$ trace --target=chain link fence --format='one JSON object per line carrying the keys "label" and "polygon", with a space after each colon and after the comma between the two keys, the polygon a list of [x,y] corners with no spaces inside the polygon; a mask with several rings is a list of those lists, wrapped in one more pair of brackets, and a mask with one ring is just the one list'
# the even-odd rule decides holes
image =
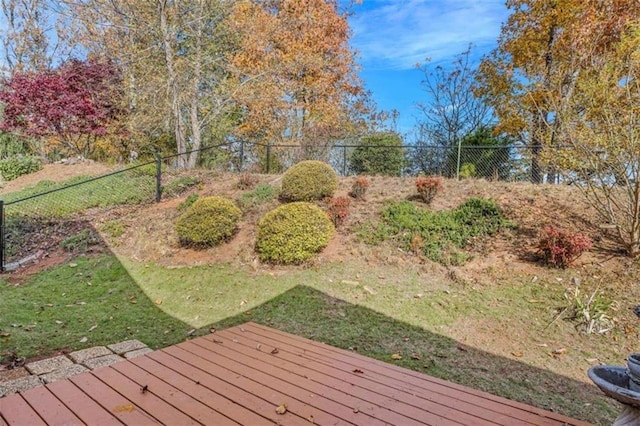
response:
{"label": "chain link fence", "polygon": [[353,161],[359,150],[370,149],[370,161],[384,162],[393,156],[400,159],[398,168],[391,173],[398,176],[439,175],[449,178],[480,178],[508,181],[529,181],[531,174],[531,150],[512,146],[464,147],[404,146],[398,147],[339,144],[316,147],[312,150],[297,146],[234,142],[204,148],[200,150],[155,158],[100,176],[82,176],[60,183],[44,181],[23,190],[0,195],[0,270],[13,269],[32,256],[36,247],[53,248],[52,244],[59,244],[55,237],[57,230],[81,228],[93,210],[125,205],[139,205],[177,196],[200,181],[184,168],[192,166],[212,170],[231,172],[279,173],[301,160],[316,159],[329,162],[339,175],[346,176],[362,173]]}

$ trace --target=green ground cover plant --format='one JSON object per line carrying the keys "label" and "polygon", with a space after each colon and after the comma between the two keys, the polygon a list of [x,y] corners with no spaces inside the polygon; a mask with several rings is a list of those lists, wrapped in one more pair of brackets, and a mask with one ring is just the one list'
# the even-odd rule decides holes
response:
{"label": "green ground cover plant", "polygon": [[358,232],[361,238],[371,244],[378,244],[386,240],[396,240],[404,249],[414,251],[418,250],[429,259],[447,265],[460,265],[468,260],[469,255],[461,250],[474,238],[493,235],[502,228],[512,225],[504,216],[495,202],[491,200],[478,198],[471,198],[453,210],[437,212],[423,208],[409,201],[393,202],[388,204],[381,212],[381,221],[375,224],[369,223],[364,225]]}

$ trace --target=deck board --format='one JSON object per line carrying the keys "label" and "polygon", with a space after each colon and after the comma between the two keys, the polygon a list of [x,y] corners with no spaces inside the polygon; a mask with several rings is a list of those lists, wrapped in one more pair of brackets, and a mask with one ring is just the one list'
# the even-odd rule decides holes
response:
{"label": "deck board", "polygon": [[[89,372],[0,399],[0,426],[54,424],[143,425],[147,424],[280,425],[336,424],[355,425],[583,425],[587,423],[455,384],[423,374],[256,324],[247,323]],[[275,407],[287,404],[287,413],[278,414]]]}

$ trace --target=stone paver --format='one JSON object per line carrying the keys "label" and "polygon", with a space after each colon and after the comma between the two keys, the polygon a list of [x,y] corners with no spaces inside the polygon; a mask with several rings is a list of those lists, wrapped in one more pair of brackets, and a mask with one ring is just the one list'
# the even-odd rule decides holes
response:
{"label": "stone paver", "polygon": [[124,360],[125,359],[118,355],[107,355],[102,357],[94,358],[87,360],[82,364],[92,370],[110,365]]}
{"label": "stone paver", "polygon": [[51,383],[58,380],[66,379],[75,375],[88,371],[88,370],[85,366],[78,364],[73,364],[70,366],[39,376],[46,383]]}
{"label": "stone paver", "polygon": [[31,374],[38,375],[44,374],[59,369],[72,365],[73,363],[70,359],[64,356],[56,356],[56,357],[45,359],[27,364],[25,366],[26,368]]}
{"label": "stone paver", "polygon": [[13,380],[31,375],[24,367],[19,367],[10,370],[6,370],[0,371],[0,382],[5,382]]}
{"label": "stone paver", "polygon": [[27,390],[42,385],[43,383],[39,377],[34,375],[28,376],[6,382],[0,383],[0,397]]}
{"label": "stone paver", "polygon": [[87,360],[93,358],[97,358],[102,356],[111,355],[114,353],[105,346],[98,346],[72,352],[68,354],[71,359],[77,363],[82,363]]}
{"label": "stone paver", "polygon": [[153,352],[153,350],[147,347],[148,348],[144,348],[128,352],[127,351],[124,355],[125,358],[129,359],[137,357],[143,355],[147,353]]}
{"label": "stone paver", "polygon": [[116,353],[121,355],[125,353],[140,349],[146,348],[148,346],[143,343],[137,340],[130,340],[106,346],[111,350]]}

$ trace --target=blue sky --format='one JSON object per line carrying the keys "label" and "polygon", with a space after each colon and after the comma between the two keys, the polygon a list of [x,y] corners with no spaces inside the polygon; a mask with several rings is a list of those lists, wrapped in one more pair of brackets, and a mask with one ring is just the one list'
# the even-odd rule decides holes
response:
{"label": "blue sky", "polygon": [[473,52],[479,57],[495,47],[502,23],[509,17],[504,0],[362,0],[362,3],[353,7],[354,14],[349,20],[353,33],[351,44],[359,53],[360,75],[380,109],[387,110],[395,109],[399,111],[398,132],[408,133],[414,125],[419,113],[414,104],[426,100],[426,93],[421,89],[422,72],[414,66],[427,58],[445,66],[458,54],[464,51],[471,42],[474,46]]}

